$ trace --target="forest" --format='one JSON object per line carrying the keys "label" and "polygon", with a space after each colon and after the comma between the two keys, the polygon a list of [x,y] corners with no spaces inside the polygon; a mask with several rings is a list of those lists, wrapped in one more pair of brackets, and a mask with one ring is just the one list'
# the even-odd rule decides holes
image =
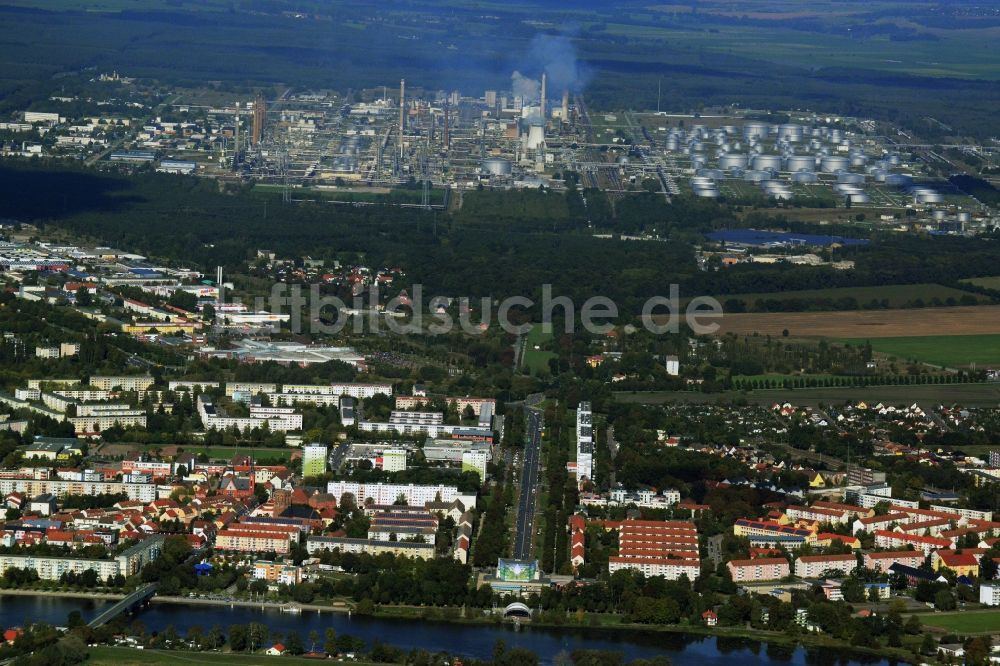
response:
{"label": "forest", "polygon": [[[682,297],[932,282],[952,283],[963,278],[993,275],[1000,260],[1000,244],[959,237],[875,234],[870,245],[841,249],[842,256],[856,261],[855,271],[776,264],[742,264],[725,271],[698,271],[692,246],[702,231],[734,224],[723,205],[679,197],[670,205],[655,195],[638,195],[606,222],[608,233],[636,232],[638,220],[647,220],[668,242],[630,242],[590,236],[572,216],[575,207],[552,192],[544,196],[565,210],[566,228],[523,230],[539,219],[537,195],[523,196],[522,218],[482,217],[471,226],[462,215],[381,206],[329,208],[316,204],[282,205],[277,194],[257,191],[249,184],[220,190],[216,182],[144,172],[130,178],[78,168],[8,159],[0,164],[0,217],[68,231],[73,235],[208,270],[222,263],[228,272],[241,271],[258,248],[270,248],[283,256],[364,257],[368,264],[405,267],[409,284],[424,284],[424,294],[477,297],[523,295],[540,302],[542,285],[551,283],[553,295],[566,295],[580,303],[597,293],[611,298],[623,314],[638,313],[648,297],[667,294],[670,284],[679,284]],[[484,201],[493,202],[498,195],[490,194]],[[788,225],[782,217],[773,222]]]}

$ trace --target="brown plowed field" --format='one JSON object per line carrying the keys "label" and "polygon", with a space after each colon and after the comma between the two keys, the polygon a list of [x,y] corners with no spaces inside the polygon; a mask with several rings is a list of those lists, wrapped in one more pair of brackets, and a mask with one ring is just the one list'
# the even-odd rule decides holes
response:
{"label": "brown plowed field", "polygon": [[781,336],[786,329],[794,337],[863,338],[989,334],[1000,334],[1000,305],[980,306],[862,311],[792,313],[727,313],[717,322],[721,324],[717,334],[731,333]]}

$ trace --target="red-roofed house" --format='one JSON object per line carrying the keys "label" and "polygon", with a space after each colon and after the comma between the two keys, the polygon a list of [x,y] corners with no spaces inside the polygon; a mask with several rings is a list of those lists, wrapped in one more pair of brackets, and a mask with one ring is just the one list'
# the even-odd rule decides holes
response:
{"label": "red-roofed house", "polygon": [[898,563],[913,568],[918,568],[925,562],[925,557],[921,551],[911,550],[904,551],[887,551],[866,553],[863,557],[863,563],[864,567],[872,570],[886,572],[894,564]]}
{"label": "red-roofed house", "polygon": [[971,549],[953,550],[947,549],[934,551],[931,558],[931,562],[935,571],[940,571],[943,567],[951,570],[958,576],[978,577],[979,573],[979,559],[986,549]]}
{"label": "red-roofed house", "polygon": [[949,549],[953,547],[953,543],[947,539],[937,538],[884,530],[878,530],[875,534],[875,545],[880,548],[894,548],[912,546],[923,551],[925,556],[929,556],[932,551],[938,549]]}

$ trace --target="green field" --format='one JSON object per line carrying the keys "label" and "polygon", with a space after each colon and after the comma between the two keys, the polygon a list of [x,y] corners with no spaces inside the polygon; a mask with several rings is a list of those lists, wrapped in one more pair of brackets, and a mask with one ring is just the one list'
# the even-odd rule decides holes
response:
{"label": "green field", "polygon": [[134,649],[103,646],[97,646],[88,649],[90,656],[86,663],[92,666],[129,666],[203,664],[238,664],[250,666],[288,664],[315,664],[318,659],[290,656],[274,657],[263,655],[176,651],[146,650],[139,651]]}
{"label": "green field", "polygon": [[980,277],[961,280],[961,282],[966,283],[985,288],[1000,290],[1000,276],[992,276],[988,277]]}
{"label": "green field", "polygon": [[923,624],[941,628],[947,630],[960,632],[964,634],[973,633],[983,633],[1000,631],[1000,611],[985,611],[983,612],[969,612],[922,614],[920,618]]}
{"label": "green field", "polygon": [[755,301],[772,299],[777,301],[800,300],[805,301],[828,300],[835,302],[842,299],[854,299],[862,309],[872,301],[888,301],[889,308],[902,308],[919,299],[929,306],[935,297],[944,305],[950,297],[954,299],[956,305],[963,296],[975,298],[979,302],[989,302],[988,298],[958,289],[937,284],[926,283],[920,284],[865,287],[850,287],[762,293],[749,293],[715,296],[722,303],[729,299],[743,300],[748,309],[754,309]]}
{"label": "green field", "polygon": [[[904,360],[914,360],[947,367],[967,367],[974,364],[978,367],[989,366],[1000,366],[1000,334],[992,335],[930,336],[872,338],[870,342],[874,350]],[[860,338],[842,340],[854,344],[863,344],[868,340]]]}
{"label": "green field", "polygon": [[[548,351],[543,348],[553,339],[553,333],[543,333],[541,325],[535,324],[527,335],[522,362],[522,366],[533,374],[543,370],[548,370],[548,360],[557,356],[554,352]],[[536,345],[542,348],[538,350],[533,349]]]}

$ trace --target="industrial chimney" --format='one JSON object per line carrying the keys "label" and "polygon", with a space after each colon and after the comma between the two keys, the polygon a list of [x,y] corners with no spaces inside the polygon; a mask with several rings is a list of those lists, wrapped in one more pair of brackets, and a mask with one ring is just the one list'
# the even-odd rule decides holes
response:
{"label": "industrial chimney", "polygon": [[562,120],[565,124],[569,122],[569,93],[568,89],[564,89],[562,100]]}
{"label": "industrial chimney", "polygon": [[543,126],[546,122],[546,73],[543,71],[541,79],[541,91],[540,110]]}
{"label": "industrial chimney", "polygon": [[400,84],[399,118],[399,134],[398,141],[399,145],[400,157],[403,157],[403,138],[405,127],[405,79],[401,79]]}
{"label": "industrial chimney", "polygon": [[449,108],[449,104],[446,102],[444,106],[444,134],[443,141],[445,151],[449,150],[450,146]]}

